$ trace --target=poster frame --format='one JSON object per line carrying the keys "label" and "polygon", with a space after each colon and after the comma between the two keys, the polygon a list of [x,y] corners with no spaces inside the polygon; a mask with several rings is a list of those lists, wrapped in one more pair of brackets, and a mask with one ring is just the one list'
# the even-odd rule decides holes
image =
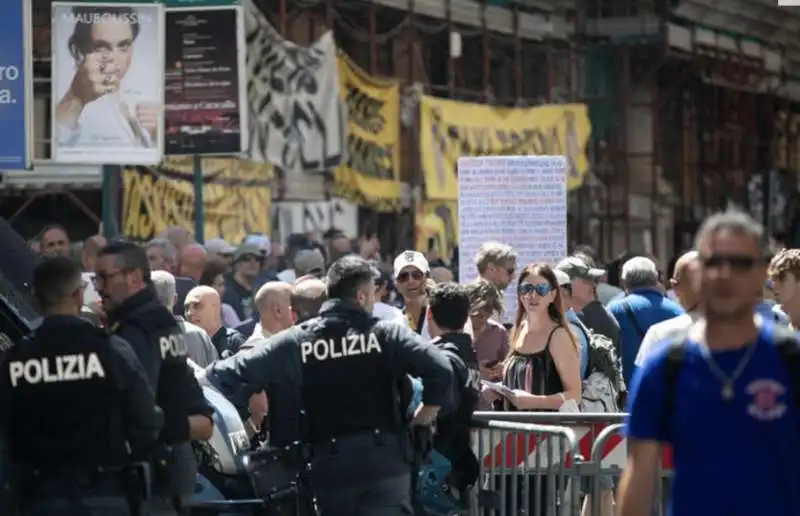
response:
{"label": "poster frame", "polygon": [[[236,30],[237,60],[238,100],[240,127],[240,150],[228,153],[190,153],[170,154],[170,156],[189,156],[197,154],[205,157],[222,156],[245,156],[248,151],[249,139],[249,113],[247,96],[246,53],[247,49],[246,44],[244,20],[244,11],[241,4],[231,4],[166,7],[164,17],[164,50],[166,54],[166,14],[172,12],[188,12],[234,10],[236,14]],[[166,58],[164,64],[164,83],[166,87]],[[162,140],[166,140],[166,133],[164,132]],[[166,110],[166,100],[163,108]]]}
{"label": "poster frame", "polygon": [[[141,157],[127,155],[126,159],[103,159],[107,156],[119,156],[119,149],[101,152],[87,150],[73,157],[64,155],[60,145],[56,143],[58,131],[56,113],[59,96],[57,90],[57,81],[53,70],[57,68],[59,60],[56,33],[56,11],[58,7],[112,7],[151,8],[156,18],[156,33],[158,37],[156,52],[156,58],[160,60],[160,67],[155,67],[160,70],[160,83],[164,85],[165,55],[165,9],[164,4],[158,2],[114,1],[76,1],[58,0],[52,2],[50,10],[51,36],[51,50],[53,57],[51,61],[51,84],[50,91],[51,95],[50,104],[51,111],[50,122],[51,158],[53,162],[68,164],[99,165],[157,165],[164,158],[164,107],[165,93],[163,87],[159,89],[159,98],[155,100],[161,105],[159,120],[159,126],[160,136],[155,143],[155,159],[150,159],[143,152]],[[93,160],[91,156],[99,156]]]}

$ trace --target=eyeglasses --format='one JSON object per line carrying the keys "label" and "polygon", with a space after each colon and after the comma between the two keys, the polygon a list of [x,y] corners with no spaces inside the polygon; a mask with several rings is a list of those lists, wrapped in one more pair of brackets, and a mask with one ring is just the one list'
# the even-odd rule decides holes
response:
{"label": "eyeglasses", "polygon": [[712,254],[712,255],[701,257],[701,260],[705,268],[720,268],[727,264],[733,270],[741,272],[746,272],[754,268],[761,261],[754,257],[745,255],[734,255]]}
{"label": "eyeglasses", "polygon": [[421,281],[424,276],[420,271],[408,271],[400,273],[397,277],[396,282],[403,283],[407,281],[411,278],[417,281]]}
{"label": "eyeglasses", "polygon": [[547,283],[532,284],[530,283],[525,283],[519,286],[518,291],[521,296],[530,295],[534,293],[534,292],[541,297],[545,296],[553,290],[551,285]]}

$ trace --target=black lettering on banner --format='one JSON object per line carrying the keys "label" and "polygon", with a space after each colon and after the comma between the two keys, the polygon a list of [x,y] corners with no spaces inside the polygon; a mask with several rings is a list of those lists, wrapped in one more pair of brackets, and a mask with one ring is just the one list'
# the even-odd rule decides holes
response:
{"label": "black lettering on banner", "polygon": [[454,168],[457,157],[462,156],[521,155],[565,155],[568,161],[570,177],[579,177],[576,162],[583,151],[578,138],[575,113],[566,106],[560,119],[553,125],[549,127],[538,125],[534,118],[530,128],[519,130],[494,129],[478,126],[460,126],[446,123],[439,108],[430,108],[431,122],[430,130],[437,152],[437,179],[444,185],[445,165],[450,164]]}
{"label": "black lettering on banner", "polygon": [[385,103],[379,99],[373,98],[353,84],[347,84],[346,103],[348,110],[349,120],[368,132],[377,135],[382,131],[386,122],[382,114],[382,110]]}
{"label": "black lettering on banner", "polygon": [[332,37],[329,33],[310,47],[306,48],[284,40],[252,3],[250,5],[246,34],[248,71],[248,97],[252,109],[251,118],[252,123],[250,149],[255,161],[268,161],[287,171],[320,172],[342,164],[345,139],[343,110],[338,97],[338,87],[335,71],[338,63]]}

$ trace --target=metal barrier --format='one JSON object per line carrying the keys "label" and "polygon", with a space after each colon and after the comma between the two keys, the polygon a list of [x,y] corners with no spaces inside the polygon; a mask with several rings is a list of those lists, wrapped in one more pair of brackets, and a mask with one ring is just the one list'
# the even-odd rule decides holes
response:
{"label": "metal barrier", "polygon": [[[484,482],[478,486],[474,507],[480,505],[491,509],[472,508],[470,515],[515,516],[519,515],[556,516],[612,516],[614,512],[614,490],[627,459],[627,443],[621,432],[626,414],[548,413],[522,412],[479,412],[474,415],[473,425],[476,429],[472,447],[481,462],[481,477]],[[519,508],[516,512],[506,501],[497,510],[497,493],[506,494],[510,488],[485,482],[486,478],[500,478],[514,476],[532,478],[555,478],[555,488],[549,491],[551,484],[547,483],[546,502]],[[666,514],[666,502],[672,475],[670,450],[664,450],[653,514],[659,516]],[[575,443],[565,447],[563,430],[570,430]],[[503,424],[504,434],[497,436],[498,424]],[[530,480],[515,480],[524,487]],[[565,478],[567,483],[558,483]]]}
{"label": "metal barrier", "polygon": [[[627,458],[626,440],[621,434],[625,414],[610,414],[507,412],[479,412],[474,415],[472,426],[474,431],[473,450],[481,463],[478,484],[471,494],[469,516],[612,516],[614,512],[614,490]],[[200,504],[192,514],[209,514],[220,513],[253,514],[258,501]],[[659,473],[660,478],[653,515],[661,516],[665,514],[667,488],[672,476],[670,454],[666,452]]]}
{"label": "metal barrier", "polygon": [[473,426],[478,429],[475,441],[475,452],[481,463],[481,476],[471,504],[470,515],[517,516],[553,516],[577,514],[579,499],[579,484],[573,481],[575,467],[580,461],[577,451],[578,440],[574,429],[563,426],[476,419]]}

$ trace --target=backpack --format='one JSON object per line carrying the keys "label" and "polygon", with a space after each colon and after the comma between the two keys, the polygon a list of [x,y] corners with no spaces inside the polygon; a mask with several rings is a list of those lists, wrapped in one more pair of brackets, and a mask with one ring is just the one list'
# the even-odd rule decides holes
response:
{"label": "backpack", "polygon": [[[800,345],[797,334],[786,326],[774,325],[773,332],[774,344],[781,360],[788,370],[790,385],[789,394],[792,398],[796,408],[800,411]],[[669,336],[669,348],[666,355],[665,374],[666,388],[664,405],[665,417],[663,421],[667,422],[675,407],[675,393],[677,382],[685,357],[685,343],[688,336],[688,330],[682,330]]]}
{"label": "backpack", "polygon": [[585,326],[579,319],[578,321],[572,321],[579,327],[586,337],[588,345],[588,357],[587,376],[582,381],[582,387],[580,407],[581,412],[592,413],[615,413],[619,412],[618,398],[620,393],[625,391],[625,386],[621,371],[621,361],[612,340],[603,334],[597,333]]}

